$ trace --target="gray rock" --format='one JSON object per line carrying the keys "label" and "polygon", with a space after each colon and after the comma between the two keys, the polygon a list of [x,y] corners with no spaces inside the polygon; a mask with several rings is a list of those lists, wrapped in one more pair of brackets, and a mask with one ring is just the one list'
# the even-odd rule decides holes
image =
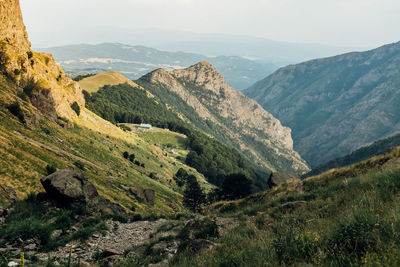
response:
{"label": "gray rock", "polygon": [[62,230],[54,230],[51,234],[52,235],[50,236],[52,240],[53,238],[53,240],[61,236],[62,232]]}
{"label": "gray rock", "polygon": [[27,251],[31,251],[36,249],[37,247],[38,246],[34,243],[32,243],[24,247],[24,250]]}
{"label": "gray rock", "polygon": [[138,190],[134,190],[133,192],[136,196],[137,197],[149,204],[152,205],[154,205],[155,195],[155,191],[152,189],[136,189]]}
{"label": "gray rock", "polygon": [[271,174],[267,182],[268,186],[271,188],[294,180],[299,180],[299,178],[295,175],[291,174],[279,173],[271,173]]}
{"label": "gray rock", "polygon": [[69,206],[74,205],[86,205],[92,204],[93,200],[97,199],[99,196],[97,191],[93,184],[89,182],[82,172],[77,171],[69,169],[64,169],[50,175],[40,180],[47,193],[50,197],[57,201],[61,203]]}

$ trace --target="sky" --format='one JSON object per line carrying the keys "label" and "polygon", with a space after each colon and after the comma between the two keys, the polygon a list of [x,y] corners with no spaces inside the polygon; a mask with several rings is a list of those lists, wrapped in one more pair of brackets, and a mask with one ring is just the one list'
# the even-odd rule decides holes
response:
{"label": "sky", "polygon": [[[126,34],[129,30],[155,28],[204,33],[220,33],[240,35],[249,35],[274,40],[301,43],[315,43],[339,46],[375,47],[388,43],[400,41],[400,0],[395,0],[20,0],[25,23],[33,46],[42,47],[72,43],[82,43],[113,42],[117,41],[119,32]],[[96,30],[98,35],[85,34]]]}

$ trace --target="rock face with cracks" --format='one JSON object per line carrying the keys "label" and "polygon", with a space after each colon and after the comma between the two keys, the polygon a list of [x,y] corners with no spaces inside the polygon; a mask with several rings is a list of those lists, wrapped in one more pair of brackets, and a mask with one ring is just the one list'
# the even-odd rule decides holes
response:
{"label": "rock face with cracks", "polygon": [[37,53],[31,50],[31,45],[28,39],[28,35],[24,24],[20,7],[19,0],[0,0],[0,72],[13,80],[20,86],[24,88],[29,88],[28,94],[31,99],[32,104],[48,117],[52,119],[59,117],[65,117],[69,119],[74,119],[77,115],[71,108],[71,104],[77,102],[81,107],[85,104],[82,90],[78,84],[66,76],[64,72],[50,54]]}

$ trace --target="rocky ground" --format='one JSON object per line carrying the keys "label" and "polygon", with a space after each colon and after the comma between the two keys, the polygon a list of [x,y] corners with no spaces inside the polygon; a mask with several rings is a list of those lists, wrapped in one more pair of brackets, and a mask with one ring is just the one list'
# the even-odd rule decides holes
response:
{"label": "rocky ground", "polygon": [[[217,227],[217,236],[223,236],[231,229],[239,225],[238,221],[232,218],[220,218],[212,219],[202,216],[198,216],[194,219],[187,220],[178,220],[160,219],[153,221],[140,221],[129,223],[121,223],[117,221],[108,220],[105,222],[110,230],[105,234],[95,233],[87,240],[83,242],[75,240],[70,242],[57,250],[52,252],[40,252],[40,242],[34,239],[24,240],[21,239],[14,243],[10,244],[6,244],[6,248],[0,248],[0,257],[6,255],[14,257],[9,257],[8,266],[18,266],[20,262],[20,255],[23,251],[26,259],[25,266],[40,266],[40,264],[50,261],[56,265],[59,265],[68,262],[71,257],[71,263],[75,264],[79,262],[81,266],[119,266],[125,263],[128,258],[133,257],[138,257],[145,258],[151,256],[157,255],[157,259],[152,260],[149,266],[168,266],[168,262],[178,251],[182,238],[190,241],[188,247],[195,253],[205,249],[209,249],[216,245],[215,239],[201,238],[197,238],[196,233],[204,227],[206,221],[215,222]],[[187,237],[182,237],[182,232],[187,232]],[[77,231],[76,227],[72,227],[69,231]],[[34,263],[28,259],[36,259]],[[55,236],[61,234],[56,232]]]}

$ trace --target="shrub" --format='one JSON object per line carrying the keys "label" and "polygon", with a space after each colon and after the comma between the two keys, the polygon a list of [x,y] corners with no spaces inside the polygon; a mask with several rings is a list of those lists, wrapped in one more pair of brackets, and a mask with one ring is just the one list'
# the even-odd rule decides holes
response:
{"label": "shrub", "polygon": [[142,215],[140,214],[134,214],[131,219],[132,222],[141,221],[142,219]]}
{"label": "shrub", "polygon": [[56,172],[56,167],[55,167],[52,165],[47,165],[46,167],[47,175],[49,175],[55,172]]}
{"label": "shrub", "polygon": [[7,109],[15,116],[19,119],[21,123],[25,123],[25,121],[24,114],[23,114],[19,103],[18,102],[14,102],[14,103],[8,106]]}
{"label": "shrub", "polygon": [[137,160],[136,159],[134,163],[136,164],[134,165],[140,166],[140,162]]}
{"label": "shrub", "polygon": [[197,239],[206,239],[210,237],[217,237],[219,236],[218,227],[215,221],[213,220],[208,219],[204,221],[202,221],[200,226],[198,230],[194,232],[194,237]]}
{"label": "shrub", "polygon": [[80,108],[79,104],[75,101],[72,105],[71,103],[71,107],[76,113],[78,117],[80,114]]}
{"label": "shrub", "polygon": [[379,245],[379,241],[389,236],[390,228],[385,223],[379,222],[370,214],[365,211],[361,211],[355,214],[353,219],[342,222],[339,226],[334,229],[329,240],[329,246],[332,247],[334,254],[337,256],[344,254],[352,254],[360,258],[368,250],[375,250]]}
{"label": "shrub", "polygon": [[17,75],[21,75],[22,73],[20,69],[14,69],[14,74]]}
{"label": "shrub", "polygon": [[128,159],[129,155],[130,154],[126,151],[124,152],[123,153],[123,157],[126,159]]}
{"label": "shrub", "polygon": [[33,56],[33,52],[31,51],[27,51],[28,60],[29,58],[30,60]]}
{"label": "shrub", "polygon": [[135,156],[134,154],[130,154],[129,156],[129,160],[132,162],[134,162]]}
{"label": "shrub", "polygon": [[78,168],[82,170],[86,169],[85,168],[83,163],[79,161],[75,161],[77,162],[74,162],[74,165]]}

